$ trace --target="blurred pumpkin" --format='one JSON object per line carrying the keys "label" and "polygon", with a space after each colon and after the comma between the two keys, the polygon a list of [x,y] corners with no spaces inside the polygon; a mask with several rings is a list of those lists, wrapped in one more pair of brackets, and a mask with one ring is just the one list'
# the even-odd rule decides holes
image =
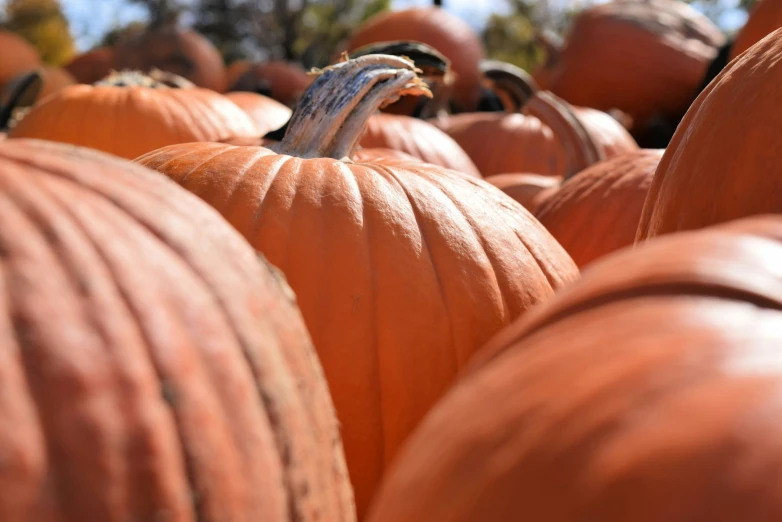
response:
{"label": "blurred pumpkin", "polygon": [[38,97],[39,101],[44,98],[69,86],[77,84],[76,80],[66,69],[54,67],[44,67],[42,72],[43,78],[43,82],[42,89]]}
{"label": "blurred pumpkin", "polygon": [[270,61],[262,63],[239,62],[230,68],[230,80],[229,87],[231,91],[243,91],[259,93],[270,97],[289,107],[293,107],[300,96],[312,82],[311,78],[301,66],[295,64],[279,61]]}
{"label": "blurred pumpkin", "polygon": [[609,159],[595,164],[566,180],[540,204],[534,212],[537,218],[568,252],[579,267],[583,267],[594,260],[616,250],[633,244],[644,203],[656,169],[664,151],[643,149]]}
{"label": "blurred pumpkin", "polygon": [[92,84],[97,82],[109,75],[114,66],[114,50],[109,47],[102,47],[81,54],[76,57],[64,67],[79,83]]}
{"label": "blurred pumpkin", "polygon": [[255,125],[243,111],[227,98],[208,89],[192,88],[187,89],[171,88],[161,82],[137,73],[117,73],[94,85],[74,85],[67,87],[37,103],[16,125],[9,134],[9,138],[35,138],[68,143],[90,147],[130,159],[169,144],[198,141],[218,141],[233,137],[256,136],[258,132]]}
{"label": "blurred pumpkin", "polygon": [[779,61],[782,56],[782,28],[768,36],[737,59],[732,61],[697,99],[678,128],[658,167],[644,207],[637,234],[639,241],[664,234],[703,227],[755,214],[782,212],[782,180],[776,167],[782,159],[782,141],[777,130],[782,123],[782,92],[779,88],[782,77]]}
{"label": "blurred pumpkin", "polygon": [[782,342],[782,243],[782,221],[776,216],[772,241],[765,236],[771,224],[735,224],[729,229],[682,233],[608,256],[585,270],[581,279],[496,337],[444,399],[429,413],[399,455],[374,502],[367,522],[506,522],[512,519],[557,522],[620,520],[682,522],[768,522],[782,518],[782,500],[772,478],[782,474],[782,404],[779,400],[782,377],[779,346]]}
{"label": "blurred pumpkin", "polygon": [[4,88],[5,84],[18,75],[38,68],[42,65],[38,54],[35,48],[23,38],[9,31],[4,30],[0,30],[0,61],[0,89]]}
{"label": "blurred pumpkin", "polygon": [[0,143],[0,253],[4,261],[0,277],[0,439],[4,458],[0,475],[0,520],[161,520],[161,513],[173,520],[356,521],[336,420],[323,373],[289,289],[275,271],[214,210],[153,171],[96,151],[36,140],[11,140]]}
{"label": "blurred pumpkin", "polygon": [[197,86],[209,89],[221,93],[227,89],[226,72],[222,57],[218,51],[210,41],[198,33],[167,24],[136,34],[131,34],[119,41],[115,47],[115,69],[120,70],[130,70],[146,72],[156,69],[172,73],[187,79]]}
{"label": "blurred pumpkin", "polygon": [[471,354],[499,329],[552,295],[555,289],[578,276],[572,260],[536,220],[496,189],[438,166],[404,159],[375,157],[366,162],[343,160],[352,156],[368,118],[387,100],[427,92],[411,61],[389,55],[370,55],[326,68],[302,98],[283,141],[271,149],[210,144],[185,144],[163,148],[137,159],[139,163],[157,169],[210,203],[285,275],[293,288],[324,368],[339,416],[360,519],[388,463],[428,409],[446,391]]}
{"label": "blurred pumpkin", "polygon": [[229,92],[224,95],[243,110],[255,124],[258,130],[259,136],[263,136],[269,132],[279,129],[287,124],[292,114],[292,110],[279,102],[273,99],[263,95],[250,92]]}
{"label": "blurred pumpkin", "polygon": [[730,50],[730,58],[731,60],[744,52],[771,33],[782,27],[782,4],[777,0],[757,0],[751,7],[748,20],[738,33]]}

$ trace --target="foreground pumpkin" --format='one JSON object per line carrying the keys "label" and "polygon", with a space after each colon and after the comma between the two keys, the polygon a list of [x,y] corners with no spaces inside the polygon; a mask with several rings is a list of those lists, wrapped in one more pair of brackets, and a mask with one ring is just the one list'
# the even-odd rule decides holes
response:
{"label": "foreground pumpkin", "polygon": [[340,160],[351,156],[367,120],[381,104],[405,94],[426,93],[410,61],[394,56],[371,55],[328,67],[305,93],[282,142],[271,149],[214,144],[182,144],[150,153],[136,160],[163,173],[209,202],[285,275],[292,286],[324,367],[341,424],[348,464],[361,517],[389,461],[428,409],[448,388],[470,355],[501,327],[552,295],[553,291],[578,275],[571,259],[536,220],[500,192],[478,180],[468,181],[454,172],[428,164],[378,156],[367,162]]}
{"label": "foreground pumpkin", "polygon": [[782,408],[778,397],[782,381],[779,346],[782,342],[782,279],[778,268],[782,262],[782,221],[777,217],[773,223],[732,224],[730,229],[684,233],[607,257],[585,270],[582,279],[492,341],[463,378],[427,416],[390,470],[367,521],[372,522],[506,522],[513,519],[555,522],[626,520],[680,522],[768,522],[782,518],[782,499],[772,478],[782,473]]}
{"label": "foreground pumpkin", "polygon": [[782,6],[778,0],[758,0],[752,7],[747,21],[737,35],[731,48],[730,55],[731,60],[741,54],[771,33],[782,27]]}
{"label": "foreground pumpkin", "polygon": [[4,264],[0,276],[0,438],[3,456],[0,477],[0,520],[176,520],[355,521],[336,420],[323,374],[294,301],[272,267],[258,261],[255,251],[212,209],[154,172],[96,151],[33,140],[0,142],[0,254]]}
{"label": "foreground pumpkin", "polygon": [[684,113],[697,93],[700,83],[724,38],[720,30],[703,15],[684,3],[676,0],[651,0],[643,2],[615,1],[590,7],[580,13],[573,24],[564,47],[560,49],[549,47],[548,61],[533,75],[540,87],[551,91],[573,104],[602,110],[619,109],[629,114],[634,122],[634,131],[643,129],[654,118],[675,118]]}
{"label": "foreground pumpkin", "polygon": [[541,202],[534,213],[539,220],[568,252],[580,268],[594,260],[618,249],[633,244],[644,203],[663,151],[642,149],[598,163],[570,178]]}
{"label": "foreground pumpkin", "polygon": [[698,98],[688,112],[661,160],[644,207],[637,235],[638,240],[678,231],[698,228],[755,214],[782,212],[782,179],[778,171],[782,160],[782,141],[776,129],[782,124],[779,83],[782,79],[782,69],[778,66],[782,53],[782,30],[777,30],[737,59],[731,62]]}
{"label": "foreground pumpkin", "polygon": [[21,37],[9,31],[4,30],[0,30],[0,61],[0,89],[4,88],[7,82],[20,74],[39,68],[41,64],[40,58],[35,48],[29,43]]}
{"label": "foreground pumpkin", "polygon": [[130,73],[122,73],[113,75],[93,86],[75,85],[63,89],[34,106],[8,135],[12,138],[35,138],[86,146],[130,159],[169,144],[199,141],[218,141],[231,138],[256,136],[258,132],[255,125],[243,111],[227,98],[208,89],[193,88],[187,89],[170,88],[163,83],[142,75]]}

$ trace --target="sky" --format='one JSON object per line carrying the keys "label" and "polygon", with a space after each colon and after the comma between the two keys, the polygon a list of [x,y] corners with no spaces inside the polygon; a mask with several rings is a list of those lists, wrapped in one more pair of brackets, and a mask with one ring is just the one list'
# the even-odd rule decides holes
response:
{"label": "sky", "polygon": [[[145,13],[144,9],[125,0],[61,0],[79,49],[84,50],[91,48],[110,28],[143,18]],[[494,13],[502,14],[508,11],[507,0],[444,0],[445,8],[461,17],[477,30],[481,30],[489,16]],[[742,12],[728,9],[719,22],[723,29],[731,30],[741,26],[746,18]],[[399,9],[414,6],[431,5],[431,0],[392,0],[392,8]],[[561,6],[572,5],[576,6],[601,2],[605,0],[549,0]],[[724,6],[729,8],[738,4],[738,0],[720,0]],[[0,0],[1,7],[7,0]]]}

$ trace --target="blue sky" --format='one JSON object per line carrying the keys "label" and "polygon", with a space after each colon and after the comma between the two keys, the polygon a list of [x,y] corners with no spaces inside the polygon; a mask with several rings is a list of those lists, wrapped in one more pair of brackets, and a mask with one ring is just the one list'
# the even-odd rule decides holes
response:
{"label": "blue sky", "polygon": [[[61,0],[80,49],[84,50],[92,46],[111,27],[144,18],[144,9],[125,0]],[[479,31],[492,13],[506,13],[508,8],[506,0],[444,0],[446,8],[464,19]],[[728,10],[720,22],[724,29],[732,30],[743,24],[744,18],[743,13]],[[392,0],[393,8],[398,9],[412,6],[431,5],[431,0]],[[557,6],[580,5],[599,2],[604,0],[547,0]],[[738,4],[738,0],[720,0],[725,7],[732,7]],[[1,7],[7,0],[0,0]]]}

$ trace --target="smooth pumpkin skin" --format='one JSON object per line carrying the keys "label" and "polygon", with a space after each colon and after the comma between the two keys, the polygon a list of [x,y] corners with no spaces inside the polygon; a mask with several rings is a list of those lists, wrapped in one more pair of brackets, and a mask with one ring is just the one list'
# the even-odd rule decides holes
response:
{"label": "smooth pumpkin skin", "polygon": [[175,27],[164,26],[159,28],[141,33],[122,40],[115,47],[115,66],[117,70],[130,70],[148,72],[155,68],[181,76],[198,86],[221,93],[226,91],[228,87],[224,62],[219,52],[208,39],[196,32]]}
{"label": "smooth pumpkin skin", "polygon": [[683,233],[607,257],[585,270],[581,279],[494,339],[465,375],[423,421],[387,475],[367,521],[452,522],[527,520],[554,522],[625,520],[644,522],[768,522],[782,518],[782,500],[777,493],[775,477],[782,475],[782,457],[779,391],[782,384],[778,348],[782,339],[782,281],[778,268],[782,260],[782,243],[739,231],[718,230]]}
{"label": "smooth pumpkin skin", "polygon": [[372,43],[388,41],[405,40],[417,41],[432,46],[451,61],[451,66],[456,76],[454,86],[454,98],[464,111],[474,110],[478,103],[481,91],[482,79],[480,64],[485,57],[483,46],[478,35],[466,22],[444,9],[437,7],[423,7],[392,11],[385,11],[371,18],[351,35],[346,48],[349,52]]}
{"label": "smooth pumpkin skin", "polygon": [[229,89],[237,91],[254,91],[259,86],[264,86],[269,89],[272,98],[289,107],[295,106],[297,100],[311,83],[312,79],[300,65],[279,61],[270,61],[261,63],[241,62],[235,62],[229,69],[230,77]]}
{"label": "smooth pumpkin skin", "polygon": [[782,180],[775,166],[782,157],[782,141],[775,129],[782,125],[782,91],[778,88],[782,77],[778,62],[782,54],[782,30],[777,30],[740,57],[732,61],[697,99],[678,128],[660,163],[646,201],[636,237],[638,241],[678,231],[695,229],[748,216],[782,211]]}
{"label": "smooth pumpkin skin", "polygon": [[507,174],[498,174],[486,177],[485,181],[500,189],[528,210],[534,214],[535,210],[543,200],[558,189],[562,181],[560,177],[545,176],[537,174],[515,173],[509,173]]}
{"label": "smooth pumpkin skin", "polygon": [[568,252],[579,267],[583,267],[594,260],[614,251],[633,244],[644,204],[658,164],[663,154],[663,150],[642,149],[598,163],[564,181],[558,189],[541,202],[534,212],[538,219]]}
{"label": "smooth pumpkin skin", "polygon": [[731,60],[738,56],[771,33],[782,27],[782,7],[778,0],[757,0],[753,5],[746,23],[738,33],[731,48],[730,57]]}
{"label": "smooth pumpkin skin", "polygon": [[0,88],[19,74],[31,71],[40,67],[41,63],[37,50],[27,41],[14,33],[4,30],[0,30],[0,49],[2,49],[2,54],[0,54]]}
{"label": "smooth pumpkin skin", "polygon": [[695,96],[710,64],[725,39],[721,31],[703,15],[679,0],[653,0],[646,2],[617,1],[591,6],[580,13],[574,22],[559,56],[539,67],[533,76],[541,88],[551,91],[573,104],[603,110],[618,109],[628,113],[640,127],[653,115],[676,116],[685,111]]}
{"label": "smooth pumpkin skin", "polygon": [[293,289],[323,365],[340,420],[348,464],[360,519],[388,463],[428,409],[443,395],[472,354],[495,333],[578,275],[572,260],[532,215],[494,188],[433,165],[391,158],[349,163],[327,158],[304,159],[278,154],[261,147],[234,147],[217,144],[182,144],[155,151],[136,160],[163,173],[212,205],[284,274]]}
{"label": "smooth pumpkin skin", "polygon": [[592,138],[602,151],[607,159],[629,152],[638,150],[638,144],[624,126],[612,116],[605,112],[587,107],[573,107],[573,110]]}
{"label": "smooth pumpkin skin", "polygon": [[75,85],[77,81],[66,69],[54,67],[43,67],[43,76],[44,80],[42,88],[38,98],[40,100],[71,85]]}
{"label": "smooth pumpkin skin", "polygon": [[243,110],[252,120],[255,124],[258,130],[259,136],[263,136],[269,132],[279,129],[287,123],[291,116],[292,110],[281,103],[269,97],[250,92],[229,92],[224,95]]}
{"label": "smooth pumpkin skin", "polygon": [[36,104],[9,133],[9,138],[36,138],[90,147],[130,159],[170,144],[200,141],[218,141],[232,138],[257,136],[258,132],[255,125],[241,109],[228,99],[210,90],[197,88],[187,89],[154,89],[143,87],[126,87],[76,85],[65,88]]}
{"label": "smooth pumpkin skin", "polygon": [[481,174],[469,156],[453,138],[427,121],[403,115],[377,113],[368,119],[366,130],[360,142],[361,146],[369,148],[387,148],[397,150],[418,158],[428,163],[452,169],[473,177],[480,178]]}
{"label": "smooth pumpkin skin", "polygon": [[114,65],[114,50],[110,47],[101,47],[78,55],[64,67],[79,83],[90,84],[97,82],[109,75]]}
{"label": "smooth pumpkin skin", "polygon": [[334,411],[322,371],[294,300],[279,276],[214,210],[153,171],[96,151],[38,140],[14,140],[0,143],[0,242],[0,428],[3,464],[0,474],[0,519],[22,521],[157,520],[163,512],[170,521],[265,520],[276,521],[355,520]]}

